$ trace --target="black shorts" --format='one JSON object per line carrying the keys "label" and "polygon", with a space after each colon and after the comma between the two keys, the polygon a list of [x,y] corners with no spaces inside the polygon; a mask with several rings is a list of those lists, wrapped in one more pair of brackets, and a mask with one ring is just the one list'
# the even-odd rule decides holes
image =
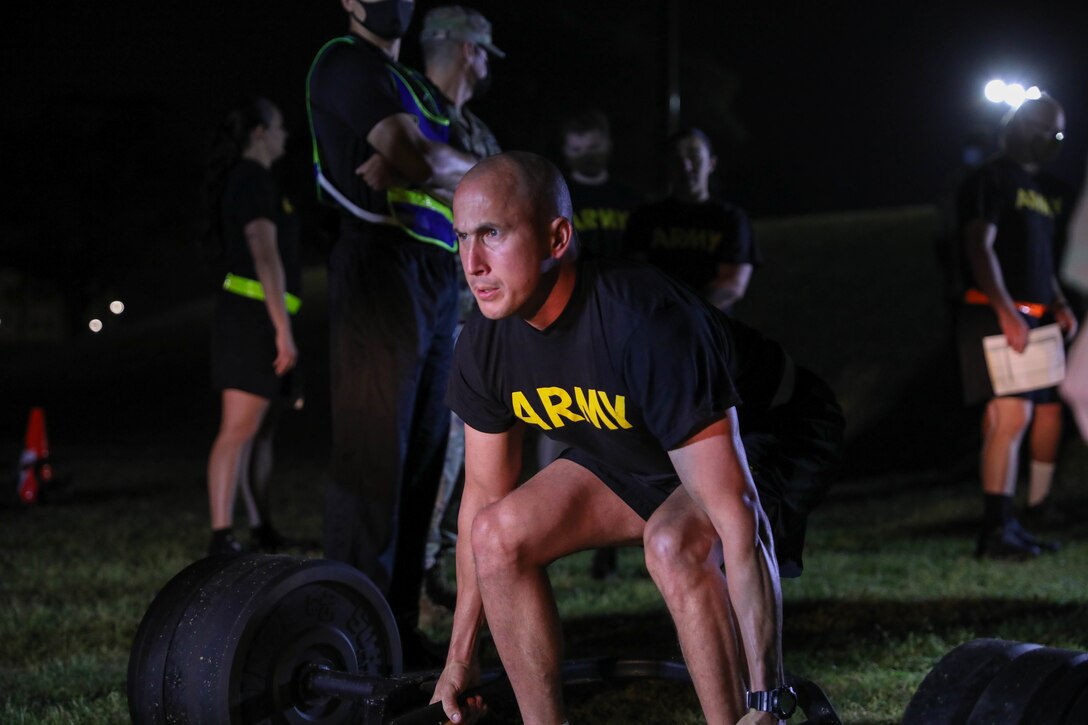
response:
{"label": "black shorts", "polygon": [[[805,368],[797,367],[793,393],[787,401],[768,411],[746,433],[743,428],[741,437],[762,507],[770,521],[781,577],[798,577],[803,569],[802,555],[809,512],[823,499],[839,471],[845,422],[841,409],[827,384]],[[680,483],[675,475],[649,480],[631,475],[616,467],[605,464],[575,448],[568,448],[559,456],[581,465],[599,478],[646,521]]]}
{"label": "black shorts", "polygon": [[[985,359],[983,337],[1003,334],[995,312],[989,305],[962,305],[957,313],[956,328],[963,398],[965,405],[973,405],[989,401],[995,397]],[[1059,400],[1056,386],[1001,397],[1017,397],[1029,400],[1036,404],[1053,403]],[[1054,322],[1046,317],[1041,319],[1021,314],[1031,329]]]}
{"label": "black shorts", "polygon": [[223,291],[218,294],[212,326],[211,343],[211,381],[214,390],[237,389],[272,400],[293,404],[301,395],[301,372],[298,366],[283,377],[275,375],[273,364],[276,357],[275,331],[264,302]]}

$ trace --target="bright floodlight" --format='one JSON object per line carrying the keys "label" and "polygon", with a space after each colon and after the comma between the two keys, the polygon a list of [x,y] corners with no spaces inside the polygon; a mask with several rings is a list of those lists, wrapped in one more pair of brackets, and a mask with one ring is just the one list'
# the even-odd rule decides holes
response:
{"label": "bright floodlight", "polygon": [[984,89],[985,98],[994,103],[1000,103],[1004,101],[1004,96],[1006,85],[1002,80],[996,79],[987,83]]}
{"label": "bright floodlight", "polygon": [[109,308],[112,313],[116,315],[120,315],[124,311],[125,307],[123,303],[119,300],[115,300],[110,303]]}
{"label": "bright floodlight", "polygon": [[1038,86],[1030,86],[1026,91],[1026,98],[1032,100],[1037,100],[1042,97],[1042,93]]}
{"label": "bright floodlight", "polygon": [[1027,92],[1021,84],[1017,83],[1006,85],[1005,92],[1005,102],[1014,108],[1018,108],[1026,100]]}
{"label": "bright floodlight", "polygon": [[103,327],[102,322],[98,319],[92,319],[89,323],[89,328],[92,332],[96,333],[100,332]]}

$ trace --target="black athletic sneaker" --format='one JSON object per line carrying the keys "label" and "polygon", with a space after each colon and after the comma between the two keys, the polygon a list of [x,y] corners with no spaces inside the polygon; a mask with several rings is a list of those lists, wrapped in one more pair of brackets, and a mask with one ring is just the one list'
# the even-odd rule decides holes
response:
{"label": "black athletic sneaker", "polygon": [[1061,547],[1061,543],[1055,540],[1044,539],[1039,537],[1027,529],[1016,519],[1012,519],[1006,523],[1006,528],[1010,529],[1013,534],[1029,545],[1038,547],[1042,552],[1049,553],[1057,552]]}
{"label": "black athletic sneaker", "polygon": [[244,548],[240,542],[234,537],[232,533],[226,532],[225,533],[213,532],[208,551],[208,556],[237,555],[244,552]]}
{"label": "black athletic sneaker", "polygon": [[976,557],[1018,560],[1024,560],[1037,557],[1041,552],[1039,546],[1029,543],[1020,537],[1013,526],[1008,524],[983,533],[978,540],[976,550]]}

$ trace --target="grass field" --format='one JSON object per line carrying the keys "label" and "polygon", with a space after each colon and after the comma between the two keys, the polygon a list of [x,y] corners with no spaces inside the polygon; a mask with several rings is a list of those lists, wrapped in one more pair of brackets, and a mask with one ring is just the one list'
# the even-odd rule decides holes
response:
{"label": "grass field", "polygon": [[[947,317],[932,245],[938,219],[931,208],[764,222],[756,226],[765,259],[738,314],[786,344],[795,358],[825,376],[837,393],[848,418],[848,474],[812,519],[803,578],[784,582],[786,669],[821,683],[846,723],[897,723],[926,672],[953,647],[976,637],[994,637],[1088,650],[1088,521],[1053,532],[1066,543],[1061,552],[1027,563],[979,562],[972,556],[975,522],[981,507],[973,474],[959,465],[977,423],[956,403],[958,392],[947,361]],[[30,404],[47,409],[55,469],[72,482],[59,502],[28,508],[0,504],[0,724],[127,723],[125,682],[128,653],[139,620],[162,584],[205,551],[207,519],[204,466],[218,405],[207,384],[207,299],[151,317],[133,318],[115,333],[54,347],[17,346],[0,348],[0,460],[17,461]],[[588,553],[555,563],[550,573],[562,607],[568,658],[599,656],[678,658],[673,628],[634,548],[621,553],[621,577],[601,583],[588,579]],[[329,431],[323,279],[310,273],[298,337],[306,366],[308,408],[285,419],[278,436],[274,507],[287,534],[318,536]],[[702,722],[689,686],[641,682],[609,688],[582,688],[569,692],[572,721],[581,724]],[[1056,495],[1071,506],[1088,504],[1088,448],[1072,437],[1063,450]],[[449,619],[442,609],[426,609],[428,631],[438,639],[448,633]],[[493,722],[510,722],[509,708],[498,707]]]}
{"label": "grass field", "polygon": [[[804,577],[784,583],[787,669],[820,682],[847,723],[896,723],[928,669],[955,645],[981,635],[1079,649],[1088,648],[1088,523],[1058,532],[1067,543],[1061,552],[1027,563],[980,562],[972,556],[972,538],[978,503],[974,483],[940,476],[855,480],[841,485],[813,519]],[[141,615],[160,586],[202,552],[205,543],[202,462],[144,449],[129,451],[122,462],[92,450],[72,452],[62,469],[73,481],[62,501],[27,509],[7,507],[0,512],[0,551],[5,552],[0,581],[0,723],[126,723],[125,679],[128,650]],[[621,577],[600,583],[588,578],[588,553],[554,564],[551,577],[561,602],[569,659],[601,655],[669,658],[679,656],[673,631],[636,548],[621,553]],[[579,723],[694,723],[702,721],[689,688],[672,683],[640,683],[571,691],[572,718]],[[282,525],[293,534],[315,534],[320,528],[320,461],[284,461],[278,472],[277,509],[283,512]],[[1061,496],[1069,497],[1088,473],[1088,453],[1075,441],[1064,452]],[[450,624],[442,609],[427,608],[429,633],[442,638]],[[493,720],[504,722],[501,706]]]}

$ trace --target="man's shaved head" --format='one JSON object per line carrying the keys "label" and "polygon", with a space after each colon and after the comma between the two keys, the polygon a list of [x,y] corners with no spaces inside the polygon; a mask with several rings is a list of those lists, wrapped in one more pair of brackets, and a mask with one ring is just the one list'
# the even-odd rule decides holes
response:
{"label": "man's shaved head", "polygon": [[491,320],[516,315],[541,330],[553,321],[565,305],[573,288],[575,252],[570,193],[561,174],[554,164],[539,155],[525,152],[509,152],[487,158],[476,165],[461,179],[453,199],[454,231],[459,243],[462,267],[482,313]]}
{"label": "man's shaved head", "polygon": [[1052,97],[1044,93],[1040,98],[1027,100],[1007,117],[1003,134],[1002,141],[1005,152],[1016,162],[1034,168],[1056,157],[1061,149],[1065,126],[1065,116],[1061,104]]}
{"label": "man's shaved head", "polygon": [[473,185],[488,177],[497,177],[502,180],[501,187],[509,197],[528,204],[537,223],[546,224],[556,217],[563,217],[569,220],[573,219],[573,209],[569,191],[561,172],[552,162],[540,155],[523,151],[510,151],[486,158],[478,163],[464,176],[458,187]]}

